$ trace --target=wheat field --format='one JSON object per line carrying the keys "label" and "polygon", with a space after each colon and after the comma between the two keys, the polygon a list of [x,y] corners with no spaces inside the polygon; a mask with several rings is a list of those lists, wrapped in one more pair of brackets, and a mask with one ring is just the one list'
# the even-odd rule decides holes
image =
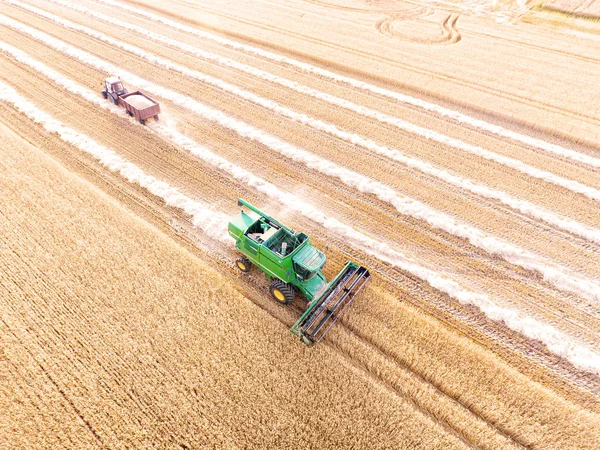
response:
{"label": "wheat field", "polygon": [[[506,2],[315,0],[272,1],[0,0],[0,376],[0,448],[159,448],[600,449],[600,194],[599,101],[595,82],[600,56],[593,2],[571,6],[582,14],[562,14],[546,5]],[[306,302],[282,307],[269,298],[268,283],[256,268],[245,276],[235,269],[236,249],[225,228],[240,196],[308,235],[327,255],[326,276],[333,277],[348,259],[370,268],[373,279],[321,344],[307,348],[288,333]],[[160,120],[141,125],[99,95],[105,77],[117,74],[130,91],[139,90],[161,102]]]}

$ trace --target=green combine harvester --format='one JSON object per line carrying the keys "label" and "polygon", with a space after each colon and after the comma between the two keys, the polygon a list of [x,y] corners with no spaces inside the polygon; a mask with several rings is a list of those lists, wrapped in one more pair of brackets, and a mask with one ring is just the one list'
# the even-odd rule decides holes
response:
{"label": "green combine harvester", "polygon": [[289,304],[295,299],[297,290],[309,301],[305,311],[291,329],[307,345],[320,341],[370,279],[370,274],[367,269],[352,262],[348,262],[342,271],[329,283],[321,272],[326,260],[325,254],[310,245],[310,238],[305,233],[297,233],[242,199],[238,199],[238,206],[245,206],[249,211],[243,211],[229,222],[229,234],[236,240],[236,246],[244,256],[236,261],[237,267],[243,272],[249,272],[252,265],[257,266],[272,281],[270,291],[274,299],[285,306]]}

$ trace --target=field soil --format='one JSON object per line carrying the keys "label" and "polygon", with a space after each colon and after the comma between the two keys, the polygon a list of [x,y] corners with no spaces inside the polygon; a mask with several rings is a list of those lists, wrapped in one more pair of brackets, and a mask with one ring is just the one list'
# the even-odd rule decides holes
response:
{"label": "field soil", "polygon": [[234,448],[238,447],[283,448],[303,443],[347,447],[377,442],[379,448],[438,448],[467,448],[458,437],[449,435],[440,424],[327,345],[311,351],[290,338],[285,325],[235,290],[223,276],[152,227],[135,217],[93,186],[70,173],[2,125],[1,186],[3,194],[1,267],[2,325],[0,333],[3,351],[0,367],[2,378],[1,422],[0,435],[4,448],[147,448],[179,445],[183,448]]}
{"label": "field soil", "polygon": [[[566,136],[596,146],[600,137],[598,125],[600,114],[598,92],[592,85],[598,61],[597,41],[560,33],[560,39],[556,39],[556,28],[545,21],[530,25],[527,20],[519,21],[525,10],[517,1],[490,2],[479,0],[464,2],[454,0],[419,2],[350,0],[292,0],[283,4],[269,0],[247,3],[234,0],[211,0],[199,3],[192,0],[148,1],[133,0],[134,3],[172,14],[192,22],[239,36],[249,36],[257,41],[313,58],[320,58],[331,67],[365,74],[439,101],[449,101],[455,108],[466,107],[477,110],[483,117],[493,114],[495,122],[509,118],[558,136]],[[557,1],[542,4],[564,10],[598,15],[598,1]],[[462,36],[468,36],[468,45],[461,41]]]}
{"label": "field soil", "polygon": [[[425,2],[309,0],[274,1],[0,0],[0,425],[0,448],[147,448],[600,449],[600,173],[600,100],[596,82],[600,59],[593,20],[580,16],[575,24],[517,2]],[[279,306],[269,296],[269,283],[256,267],[247,276],[234,268],[238,252],[226,232],[227,218],[237,213],[240,196],[310,237],[327,254],[326,277],[333,277],[349,259],[369,268],[373,279],[319,346],[306,347],[287,331],[307,305],[299,296],[290,307]],[[119,75],[129,92],[140,90],[160,102],[161,118],[143,126],[100,96],[105,77]]]}

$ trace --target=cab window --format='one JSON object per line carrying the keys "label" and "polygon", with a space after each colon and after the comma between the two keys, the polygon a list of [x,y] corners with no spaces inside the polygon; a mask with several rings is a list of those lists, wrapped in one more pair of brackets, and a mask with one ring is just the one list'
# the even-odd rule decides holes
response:
{"label": "cab window", "polygon": [[294,269],[297,275],[298,279],[303,281],[307,281],[313,278],[316,273],[316,271],[310,272],[304,268],[299,265],[294,263]]}

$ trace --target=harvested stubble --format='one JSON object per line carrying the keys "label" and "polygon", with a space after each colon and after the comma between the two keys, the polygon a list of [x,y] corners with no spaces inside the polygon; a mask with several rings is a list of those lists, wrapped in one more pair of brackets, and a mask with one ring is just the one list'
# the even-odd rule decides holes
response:
{"label": "harvested stubble", "polygon": [[[328,0],[291,0],[290,5],[267,2],[236,2],[236,8],[225,8],[221,0],[209,0],[199,3],[183,1],[169,2],[162,0],[133,0],[128,3],[185,23],[227,33],[233,36],[251,36],[254,42],[282,51],[323,60],[330,67],[378,78],[385,83],[398,83],[402,88],[413,87],[439,100],[449,99],[457,104],[472,106],[499,121],[512,118],[535,129],[592,143],[598,140],[598,94],[593,87],[594,41],[562,37],[557,41],[555,27],[508,26],[492,17],[482,17],[489,2],[446,2],[433,17],[427,18],[428,3],[417,3],[414,8],[424,18],[406,16],[402,11],[407,3]],[[443,18],[453,9],[461,14],[456,27],[464,38],[455,45],[423,45],[411,43],[411,39],[439,36]],[[387,16],[397,18],[394,24],[410,31],[403,36],[392,37],[377,31],[376,24]],[[598,8],[597,1],[586,2],[588,12]],[[584,63],[572,56],[585,56]],[[572,80],[575,73],[577,78],[567,85],[564,80]],[[573,63],[578,65],[578,72],[573,72]],[[571,2],[583,6],[584,2]]]}
{"label": "harvested stubble", "polygon": [[[468,339],[404,304],[403,299],[426,305],[429,300],[403,283],[391,294],[376,280],[323,345],[308,352],[296,345],[282,324],[226,286],[235,283],[243,292],[250,283],[222,278],[67,173],[46,162],[34,148],[25,153],[14,139],[0,163],[2,198],[12,201],[1,205],[0,243],[15,253],[0,253],[0,270],[12,275],[0,279],[2,305],[1,340],[8,344],[0,366],[2,377],[0,439],[13,447],[136,447],[153,446],[276,447],[345,446],[395,448],[600,448],[599,418],[551,392],[556,385],[545,369],[534,364],[527,374],[549,387],[543,388],[501,361],[510,352],[476,346],[466,324]],[[399,243],[440,270],[445,269],[484,290],[507,295],[518,308],[540,309],[552,324],[562,313],[581,326],[594,337],[589,317],[570,304],[558,303],[529,275],[516,280],[472,253],[464,253],[459,243],[426,236],[422,223],[410,224],[358,199],[347,204],[347,194],[328,180],[273,156],[263,160],[264,150],[250,140],[238,139],[160,99],[187,133],[230,159],[293,192],[310,192],[332,214]],[[196,81],[179,77],[108,46],[2,3],[2,12],[164,85],[168,79],[183,93],[241,117],[292,142],[421,196],[443,209],[495,228],[596,275],[595,253],[548,229],[524,232],[524,221],[428,180],[338,142],[211,89],[199,89]],[[596,204],[470,157],[465,158],[311,99],[203,61],[110,26],[41,1],[34,4],[181,63],[241,85],[292,108],[353,130],[524,198],[598,226]],[[60,89],[35,72],[1,55],[1,77],[52,114],[152,171],[207,201],[234,205],[233,195],[245,190],[244,184],[209,175],[207,169],[180,157],[177,150]],[[466,103],[487,104],[486,95],[473,89],[490,54],[503,63],[518,44],[516,60],[529,58],[528,29],[511,27],[517,42],[494,41],[495,53],[471,55],[477,45],[444,47],[442,65],[433,48],[420,47],[418,53],[389,38],[370,39],[376,31],[367,20],[349,24],[330,10],[316,19],[332,25],[318,42],[302,43],[316,57],[342,33],[355,34],[363,50],[375,50],[376,54],[326,50],[347,65],[380,73],[384,66],[397,81],[416,82],[406,66],[378,58],[400,57],[426,68],[428,91],[449,92]],[[572,178],[600,187],[597,173],[540,152],[513,145],[419,111],[275,64],[216,46],[214,50],[306,84],[419,123]],[[584,82],[557,96],[557,79],[564,85],[560,70],[549,84],[537,86],[518,111],[545,127],[559,116],[557,131],[589,136],[590,121],[571,118],[575,111],[595,118],[590,99],[574,93],[590,90]],[[2,38],[94,90],[103,74],[13,30],[2,28]],[[494,89],[500,94],[490,106],[502,111],[507,93],[522,92],[522,65],[495,67]],[[51,155],[62,154],[55,140],[12,111],[2,117]],[[302,39],[286,8],[276,13],[290,27],[272,41],[294,50]],[[555,67],[556,53],[540,49],[534,72],[547,74],[548,63]],[[324,244],[331,238],[298,217],[293,222]],[[458,24],[469,28],[469,40],[488,41],[473,22],[462,16]],[[162,33],[209,49],[212,45],[162,27]],[[254,33],[268,15],[256,15],[238,31]],[[343,264],[346,255],[332,247],[328,271]],[[272,305],[266,309],[291,322],[293,313]],[[448,81],[429,82],[436,69],[448,72]],[[531,101],[549,100],[555,110],[550,114]],[[564,65],[571,72],[571,55],[562,55]],[[167,2],[157,0],[148,3],[163,9]],[[150,27],[130,14],[125,19]],[[245,15],[242,7],[226,14]],[[100,3],[85,3],[98,10]]]}
{"label": "harvested stubble", "polygon": [[[2,190],[8,194],[2,208],[4,252],[1,257],[3,312],[2,335],[7,344],[2,370],[6,377],[6,440],[16,445],[33,442],[39,446],[141,446],[179,442],[185,445],[273,447],[304,443],[310,446],[325,442],[342,447],[372,441],[382,448],[461,448],[470,444],[482,448],[517,448],[523,445],[541,448],[595,448],[600,440],[598,418],[575,407],[517,373],[476,346],[383,293],[376,293],[377,301],[358,301],[345,321],[364,341],[340,328],[332,335],[331,344],[307,351],[290,338],[284,326],[228,286],[227,281],[68,172],[8,132],[2,162]],[[380,307],[398,310],[389,322]],[[394,359],[379,355],[368,343],[374,343]],[[337,424],[333,430],[323,430],[324,424]]]}
{"label": "harvested stubble", "polygon": [[287,448],[294,446],[409,448],[464,448],[464,444],[402,398],[391,393],[325,345],[310,351],[289,337],[287,328],[230,287],[225,279],[103,195],[3,128],[3,146],[0,166],[3,197],[0,296],[2,300],[3,388],[0,438],[14,448],[78,447],[141,448],[173,446],[228,448]]}

